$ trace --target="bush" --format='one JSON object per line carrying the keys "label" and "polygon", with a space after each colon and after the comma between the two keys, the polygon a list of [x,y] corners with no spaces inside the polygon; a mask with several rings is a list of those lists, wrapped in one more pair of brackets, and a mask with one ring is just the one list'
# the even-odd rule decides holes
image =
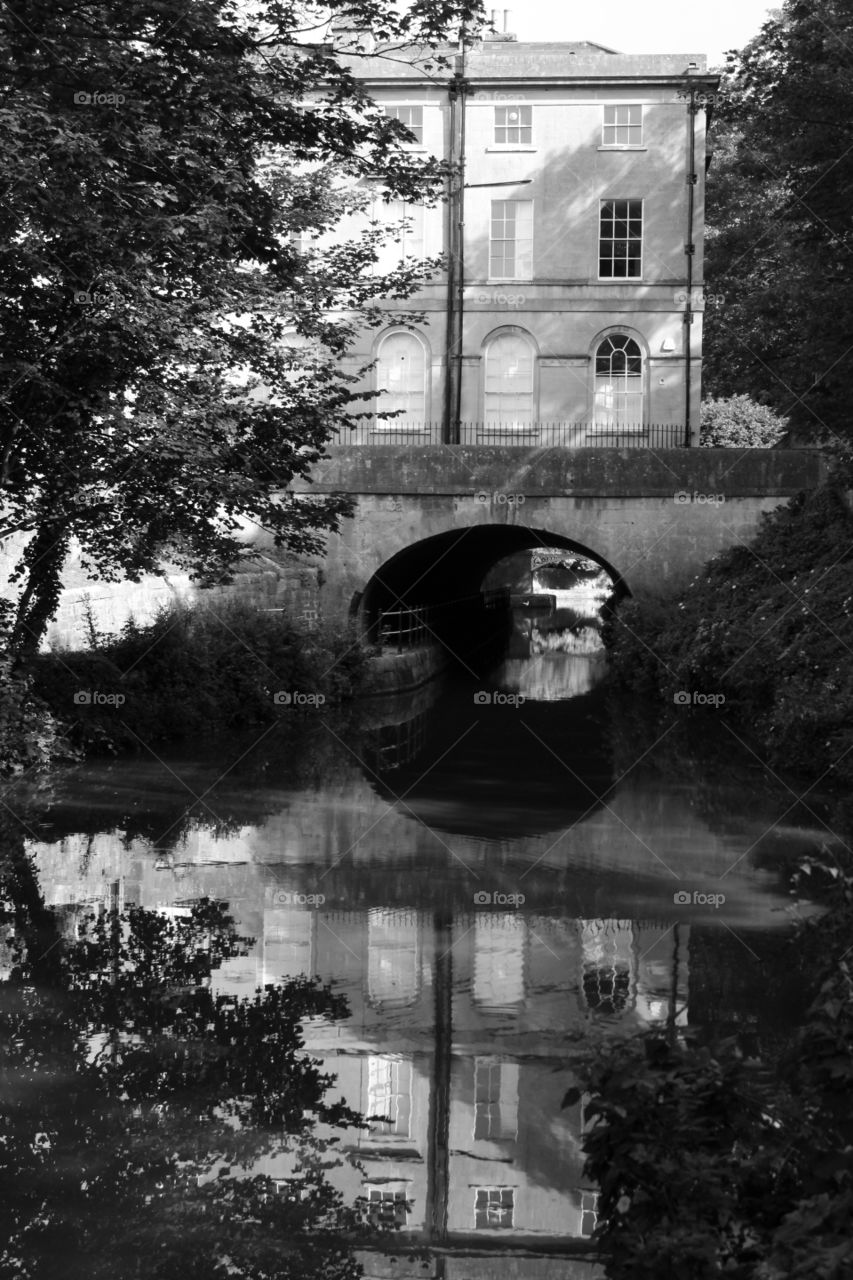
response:
{"label": "bush", "polygon": [[603,631],[616,683],[654,695],[664,709],[679,691],[724,694],[726,711],[762,740],[762,753],[773,766],[812,775],[832,772],[837,780],[853,778],[853,554],[853,521],[840,492],[829,486],[806,497],[802,495],[768,515],[750,547],[739,546],[712,561],[682,596],[654,602],[622,602]]}
{"label": "bush", "polygon": [[135,744],[238,731],[274,721],[291,711],[275,694],[307,693],[330,703],[352,696],[360,683],[366,658],[354,635],[345,630],[321,635],[306,631],[282,613],[262,611],[237,603],[210,608],[173,606],[162,611],[152,624],[141,627],[130,621],[117,638],[95,635],[96,652],[39,656],[34,662],[35,686],[57,714],[73,722],[76,739],[88,750],[120,750]]}
{"label": "bush", "polygon": [[[692,1032],[652,1030],[634,1038],[603,1045],[578,1065],[581,1088],[592,1095],[584,1110],[592,1122],[584,1141],[585,1175],[601,1188],[595,1240],[602,1247],[606,1280],[714,1280],[719,1274],[746,1280],[843,1280],[853,1274],[853,1241],[848,1230],[853,1204],[853,1124],[848,1107],[853,1080],[853,976],[847,956],[853,921],[853,860],[844,855],[803,863],[803,876],[813,879],[827,912],[800,925],[792,945],[794,965],[808,969],[813,999],[800,1032],[769,1058],[746,1059],[735,1039],[703,1046]],[[577,1106],[583,1093],[575,1086],[565,1095],[564,1106]]]}
{"label": "bush", "polygon": [[15,610],[10,600],[0,599],[0,776],[10,777],[69,756],[69,748],[62,740],[62,730],[46,704],[34,691],[31,679],[9,647],[11,625]]}
{"label": "bush", "polygon": [[700,445],[710,447],[745,448],[769,448],[777,445],[788,429],[788,419],[777,414],[772,409],[753,400],[749,395],[742,394],[724,398],[710,398],[702,402],[700,409]]}

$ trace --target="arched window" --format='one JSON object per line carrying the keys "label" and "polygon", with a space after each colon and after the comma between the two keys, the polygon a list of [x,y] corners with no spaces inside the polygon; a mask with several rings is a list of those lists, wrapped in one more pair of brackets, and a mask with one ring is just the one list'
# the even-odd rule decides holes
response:
{"label": "arched window", "polygon": [[426,354],[423,343],[412,333],[400,331],[387,335],[382,341],[379,348],[376,379],[377,390],[385,393],[377,397],[377,427],[398,430],[405,427],[424,424],[427,419]]}
{"label": "arched window", "polygon": [[484,416],[487,425],[497,425],[509,428],[529,427],[535,420],[535,350],[532,342],[523,332],[501,332],[490,341],[485,354],[485,393]]}
{"label": "arched window", "polygon": [[633,926],[630,920],[580,920],[583,963],[581,981],[583,997],[588,1008],[606,1016],[620,1014],[632,1006],[635,989],[635,969],[633,949]]}
{"label": "arched window", "polygon": [[624,334],[614,334],[605,338],[598,346],[595,357],[595,425],[600,426],[626,428],[630,427],[641,428],[644,424],[643,362],[640,347],[634,339]]}

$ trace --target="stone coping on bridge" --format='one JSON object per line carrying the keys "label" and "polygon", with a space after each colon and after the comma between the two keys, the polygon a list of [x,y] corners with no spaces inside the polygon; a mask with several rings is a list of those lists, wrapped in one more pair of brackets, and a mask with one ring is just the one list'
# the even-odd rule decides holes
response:
{"label": "stone coping on bridge", "polygon": [[324,493],[332,491],[380,494],[470,495],[480,493],[523,493],[530,496],[669,497],[680,494],[731,498],[751,496],[784,497],[818,487],[828,474],[828,458],[820,450],[695,448],[662,450],[601,448],[566,449],[555,447],[520,449],[516,447],[439,445],[388,447],[332,445],[310,481],[294,481],[293,491]]}

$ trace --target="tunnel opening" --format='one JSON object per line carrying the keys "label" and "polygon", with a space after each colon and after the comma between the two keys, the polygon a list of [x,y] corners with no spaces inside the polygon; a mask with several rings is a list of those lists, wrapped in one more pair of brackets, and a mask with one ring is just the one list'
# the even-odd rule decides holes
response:
{"label": "tunnel opening", "polygon": [[[369,641],[384,648],[401,649],[420,644],[443,645],[452,664],[482,673],[511,649],[519,608],[539,613],[536,627],[530,629],[536,644],[546,646],[566,642],[566,634],[579,635],[590,611],[579,608],[578,593],[584,582],[598,581],[599,607],[604,612],[630,591],[617,569],[596,551],[562,535],[517,525],[480,525],[449,531],[415,543],[389,558],[369,580],[354,610]],[[549,620],[542,617],[546,603]]]}

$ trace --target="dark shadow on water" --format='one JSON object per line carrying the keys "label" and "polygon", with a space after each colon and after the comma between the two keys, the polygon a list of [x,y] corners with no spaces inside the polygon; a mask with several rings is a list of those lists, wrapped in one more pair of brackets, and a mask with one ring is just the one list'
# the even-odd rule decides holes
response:
{"label": "dark shadow on water", "polygon": [[460,680],[446,684],[415,728],[416,750],[409,756],[403,746],[395,758],[384,753],[378,736],[363,743],[366,772],[379,796],[393,803],[400,796],[413,816],[441,831],[490,839],[509,839],[561,830],[598,808],[612,781],[611,757],[603,722],[604,693],[597,687],[566,702],[514,701],[516,695],[497,687]]}

